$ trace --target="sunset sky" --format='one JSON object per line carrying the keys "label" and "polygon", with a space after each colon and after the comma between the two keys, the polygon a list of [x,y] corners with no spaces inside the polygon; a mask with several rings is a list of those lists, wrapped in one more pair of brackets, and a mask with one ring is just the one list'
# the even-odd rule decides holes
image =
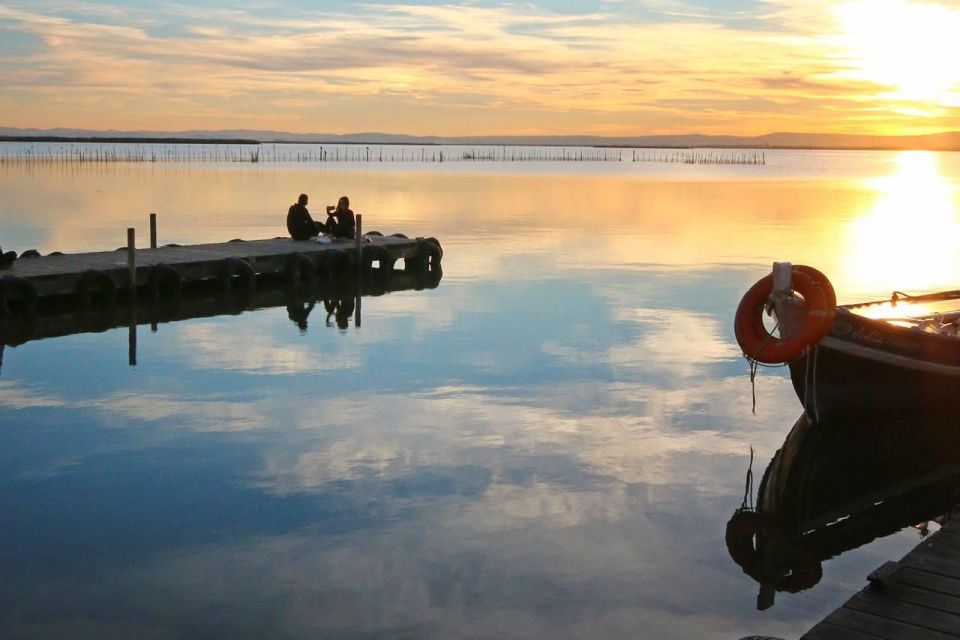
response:
{"label": "sunset sky", "polygon": [[960,10],[949,4],[887,0],[822,1],[778,0],[701,1],[543,0],[536,2],[463,1],[404,3],[253,1],[244,9],[224,0],[197,0],[191,3],[119,2],[60,2],[5,0],[0,6],[0,126],[46,128],[59,127],[132,130],[257,129],[327,133],[376,131],[425,135],[564,134],[631,135],[697,133],[751,135],[776,131],[914,134],[960,129]]}

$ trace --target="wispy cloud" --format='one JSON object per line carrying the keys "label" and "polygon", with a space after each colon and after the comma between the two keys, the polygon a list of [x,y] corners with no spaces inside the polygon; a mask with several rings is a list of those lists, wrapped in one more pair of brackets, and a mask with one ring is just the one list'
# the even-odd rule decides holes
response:
{"label": "wispy cloud", "polygon": [[0,44],[6,64],[0,69],[1,105],[8,125],[168,128],[274,126],[304,131],[404,130],[412,133],[577,132],[612,133],[699,132],[763,133],[775,129],[805,129],[814,119],[818,127],[836,130],[895,122],[897,111],[864,101],[885,87],[864,77],[851,84],[848,64],[827,36],[836,25],[829,3],[767,0],[747,10],[723,11],[709,5],[669,2],[603,3],[590,13],[561,14],[530,4],[366,4],[306,11],[208,8],[201,5],[173,5],[150,11],[107,5],[55,5],[40,9],[19,1],[0,7],[0,29],[32,38],[35,45],[21,49]]}

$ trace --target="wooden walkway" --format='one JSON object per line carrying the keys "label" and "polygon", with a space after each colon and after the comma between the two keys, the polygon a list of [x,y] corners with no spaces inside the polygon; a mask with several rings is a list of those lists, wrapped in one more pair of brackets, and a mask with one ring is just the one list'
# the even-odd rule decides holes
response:
{"label": "wooden walkway", "polygon": [[960,518],[951,521],[939,531],[931,535],[897,563],[890,562],[871,574],[870,584],[805,634],[801,640],[920,640],[943,640],[960,638]]}
{"label": "wooden walkway", "polygon": [[[238,258],[248,263],[257,275],[282,273],[287,267],[291,256],[298,253],[306,254],[315,264],[319,264],[325,254],[332,250],[342,250],[356,259],[357,246],[353,240],[335,241],[329,244],[323,244],[312,241],[295,241],[289,238],[265,240],[239,241],[221,243],[162,247],[151,249],[135,249],[137,287],[144,286],[147,282],[151,268],[159,264],[169,265],[179,273],[184,284],[196,281],[216,278],[220,267],[225,259]],[[127,249],[122,250],[58,255],[17,259],[9,269],[0,271],[0,278],[12,277],[30,281],[39,298],[72,294],[76,291],[82,274],[90,270],[105,272],[114,282],[118,291],[128,290],[130,280]],[[421,242],[416,239],[378,236],[364,236],[363,247],[380,246],[387,250],[391,261],[420,256]]]}

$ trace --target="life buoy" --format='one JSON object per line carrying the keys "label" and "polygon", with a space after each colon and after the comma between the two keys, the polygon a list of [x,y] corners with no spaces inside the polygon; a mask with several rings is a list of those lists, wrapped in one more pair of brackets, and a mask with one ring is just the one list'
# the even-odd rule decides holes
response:
{"label": "life buoy", "polygon": [[76,293],[81,303],[85,306],[89,306],[92,302],[91,293],[96,292],[103,303],[108,305],[114,303],[116,291],[116,286],[112,278],[103,271],[90,269],[81,274],[78,280]]}
{"label": "life buoy", "polygon": [[753,511],[738,510],[728,522],[726,527],[725,540],[728,552],[733,560],[752,578],[761,582],[768,576],[762,576],[759,564],[759,553],[754,541],[775,545],[788,551],[788,557],[784,559],[784,569],[789,572],[777,577],[776,590],[794,593],[810,588],[819,582],[822,577],[822,565],[819,558],[814,551],[806,547],[792,548],[785,542],[786,535],[770,514]]}
{"label": "life buoy", "polygon": [[424,242],[428,242],[432,243],[436,245],[440,251],[440,256],[442,260],[444,252],[439,240],[434,237],[428,237],[424,239]]}
{"label": "life buoy", "polygon": [[324,267],[332,278],[341,278],[353,272],[355,264],[353,253],[349,253],[340,249],[329,249],[324,254]]}
{"label": "life buoy", "polygon": [[382,273],[386,273],[392,270],[393,262],[388,251],[385,247],[374,245],[365,245],[362,251],[364,273],[370,273],[372,270],[373,262],[378,262],[379,270]]}
{"label": "life buoy", "polygon": [[443,254],[442,249],[436,241],[428,240],[423,240],[419,246],[419,253],[424,266],[431,269],[435,268],[441,263]]}
{"label": "life buoy", "polygon": [[788,363],[800,357],[808,346],[818,343],[829,331],[835,315],[835,295],[831,293],[828,299],[828,289],[823,285],[828,282],[824,276],[811,276],[807,269],[794,267],[791,274],[793,290],[803,297],[807,312],[805,321],[797,334],[786,339],[771,335],[763,325],[763,316],[767,303],[773,291],[773,274],[766,276],[753,285],[743,297],[736,312],[734,328],[736,338],[744,354],[750,359],[767,364]]}
{"label": "life buoy", "polygon": [[729,555],[746,573],[755,579],[759,576],[759,555],[754,543],[754,539],[764,539],[769,540],[775,537],[784,537],[783,531],[769,514],[753,511],[737,511],[726,524],[725,541]]}
{"label": "life buoy", "polygon": [[235,277],[240,278],[246,291],[253,291],[256,287],[256,275],[251,265],[247,262],[239,258],[231,257],[223,260],[220,264],[218,270],[218,277],[220,284],[222,290],[229,292],[233,286],[233,281]]}
{"label": "life buoy", "polygon": [[39,297],[35,285],[30,281],[20,277],[12,276],[5,276],[0,281],[0,315],[10,315],[12,311],[10,307],[11,294],[17,293],[22,309],[26,315],[31,316],[35,315],[37,311]]}
{"label": "life buoy", "polygon": [[831,314],[835,314],[835,310],[837,306],[837,300],[835,291],[829,279],[821,272],[815,268],[807,265],[793,265],[791,269],[800,271],[808,275],[813,279],[815,284],[821,287],[826,295],[827,307]]}
{"label": "life buoy", "polygon": [[151,268],[149,274],[147,282],[148,291],[155,299],[159,299],[163,295],[175,298],[180,296],[182,285],[182,278],[179,272],[171,266],[163,263],[158,263]]}
{"label": "life buoy", "polygon": [[436,288],[439,284],[442,278],[443,274],[442,266],[438,264],[437,266],[428,270],[421,270],[416,275],[417,280],[416,289],[419,290]]}
{"label": "life buoy", "polygon": [[302,253],[295,253],[290,255],[287,261],[285,272],[287,277],[288,282],[298,287],[302,284],[307,284],[312,285],[316,272],[316,268],[310,257]]}

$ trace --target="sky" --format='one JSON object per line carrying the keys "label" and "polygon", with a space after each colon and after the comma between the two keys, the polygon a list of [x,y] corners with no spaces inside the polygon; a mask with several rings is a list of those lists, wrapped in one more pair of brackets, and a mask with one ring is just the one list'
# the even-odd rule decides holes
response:
{"label": "sky", "polygon": [[597,135],[712,134],[757,135],[778,131],[904,135],[960,130],[960,8],[956,4],[899,0],[700,0],[543,0],[527,2],[457,0],[392,3],[337,0],[254,0],[245,4],[216,0],[185,2],[0,0],[0,127],[182,131],[244,129],[316,133],[381,132],[420,135]]}

